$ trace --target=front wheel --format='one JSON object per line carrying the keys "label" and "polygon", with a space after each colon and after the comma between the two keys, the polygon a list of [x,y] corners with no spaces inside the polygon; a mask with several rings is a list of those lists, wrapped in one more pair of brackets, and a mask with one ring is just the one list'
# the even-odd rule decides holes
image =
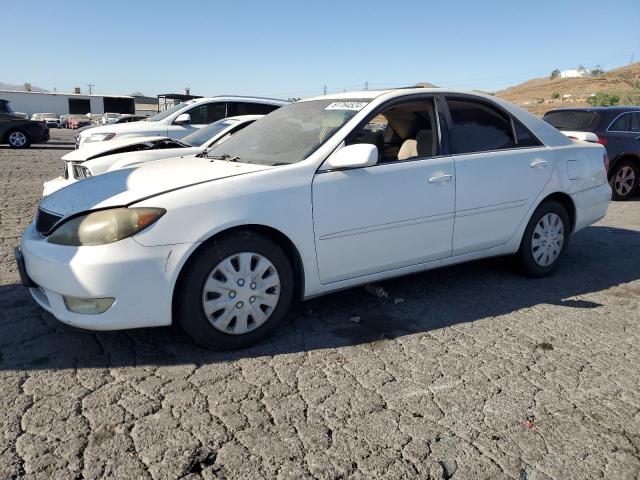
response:
{"label": "front wheel", "polygon": [[640,176],[638,166],[634,163],[628,160],[623,160],[616,165],[610,179],[610,183],[612,190],[612,198],[615,200],[626,200],[634,195],[638,187]]}
{"label": "front wheel", "polygon": [[239,232],[215,240],[201,249],[186,267],[181,286],[177,293],[177,306],[178,322],[187,333],[199,343],[215,349],[229,350],[247,347],[256,343],[266,337],[280,324],[290,307],[293,296],[293,270],[282,249],[271,240],[251,232]]}
{"label": "front wheel", "polygon": [[518,254],[522,267],[526,274],[536,277],[542,277],[550,274],[557,266],[567,246],[571,227],[568,214],[562,205],[554,201],[546,201],[539,206],[531,217],[524,234]]}
{"label": "front wheel", "polygon": [[27,148],[30,146],[30,142],[29,138],[26,133],[19,130],[16,130],[9,133],[8,138],[8,142],[11,148]]}

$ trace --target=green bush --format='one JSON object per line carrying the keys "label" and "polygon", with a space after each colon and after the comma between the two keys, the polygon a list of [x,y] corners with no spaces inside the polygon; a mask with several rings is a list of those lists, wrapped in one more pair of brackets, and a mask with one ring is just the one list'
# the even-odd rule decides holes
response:
{"label": "green bush", "polygon": [[593,106],[613,106],[619,104],[620,98],[618,95],[609,94],[604,92],[598,92],[595,96],[587,98],[588,105]]}

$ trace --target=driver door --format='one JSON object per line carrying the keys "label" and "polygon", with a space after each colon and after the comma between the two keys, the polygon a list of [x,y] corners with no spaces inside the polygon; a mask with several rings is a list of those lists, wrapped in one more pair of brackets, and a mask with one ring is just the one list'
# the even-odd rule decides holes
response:
{"label": "driver door", "polygon": [[172,123],[168,128],[168,136],[172,138],[181,138],[209,124],[226,117],[226,112],[227,106],[226,102],[212,102],[204,104],[198,105],[185,112],[191,116],[191,123],[181,124]]}
{"label": "driver door", "polygon": [[[378,164],[368,167],[337,171],[319,171],[313,180],[312,193],[315,242],[321,283],[326,284],[446,258],[451,256],[454,218],[455,188],[453,160],[451,156],[440,154],[438,122],[433,99],[427,99],[397,104],[374,115],[375,127],[369,124],[353,132],[346,141],[375,144],[380,154]],[[428,148],[420,148],[420,142],[416,152],[410,151],[416,144],[416,136],[434,144]],[[380,131],[380,118],[389,123]]]}

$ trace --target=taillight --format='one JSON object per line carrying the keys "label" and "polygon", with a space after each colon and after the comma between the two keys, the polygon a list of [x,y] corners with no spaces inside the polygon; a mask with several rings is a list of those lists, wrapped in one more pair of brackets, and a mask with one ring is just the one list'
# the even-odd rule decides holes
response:
{"label": "taillight", "polygon": [[608,142],[608,141],[606,137],[598,137],[598,139],[597,143],[602,144],[600,145],[606,146]]}
{"label": "taillight", "polygon": [[608,172],[609,170],[610,161],[607,153],[605,152],[603,155],[603,162],[605,167],[605,171]]}

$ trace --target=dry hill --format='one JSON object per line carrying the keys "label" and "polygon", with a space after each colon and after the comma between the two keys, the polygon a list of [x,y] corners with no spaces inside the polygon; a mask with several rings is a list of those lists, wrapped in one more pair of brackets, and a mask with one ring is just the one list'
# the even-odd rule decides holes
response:
{"label": "dry hill", "polygon": [[[552,80],[548,78],[537,78],[495,93],[496,95],[523,107],[534,113],[540,115],[551,109],[565,107],[587,107],[587,98],[599,92],[619,95],[621,104],[640,104],[640,62],[627,66],[619,68],[594,77],[568,78],[557,78]],[[552,98],[557,95],[560,98]]]}

